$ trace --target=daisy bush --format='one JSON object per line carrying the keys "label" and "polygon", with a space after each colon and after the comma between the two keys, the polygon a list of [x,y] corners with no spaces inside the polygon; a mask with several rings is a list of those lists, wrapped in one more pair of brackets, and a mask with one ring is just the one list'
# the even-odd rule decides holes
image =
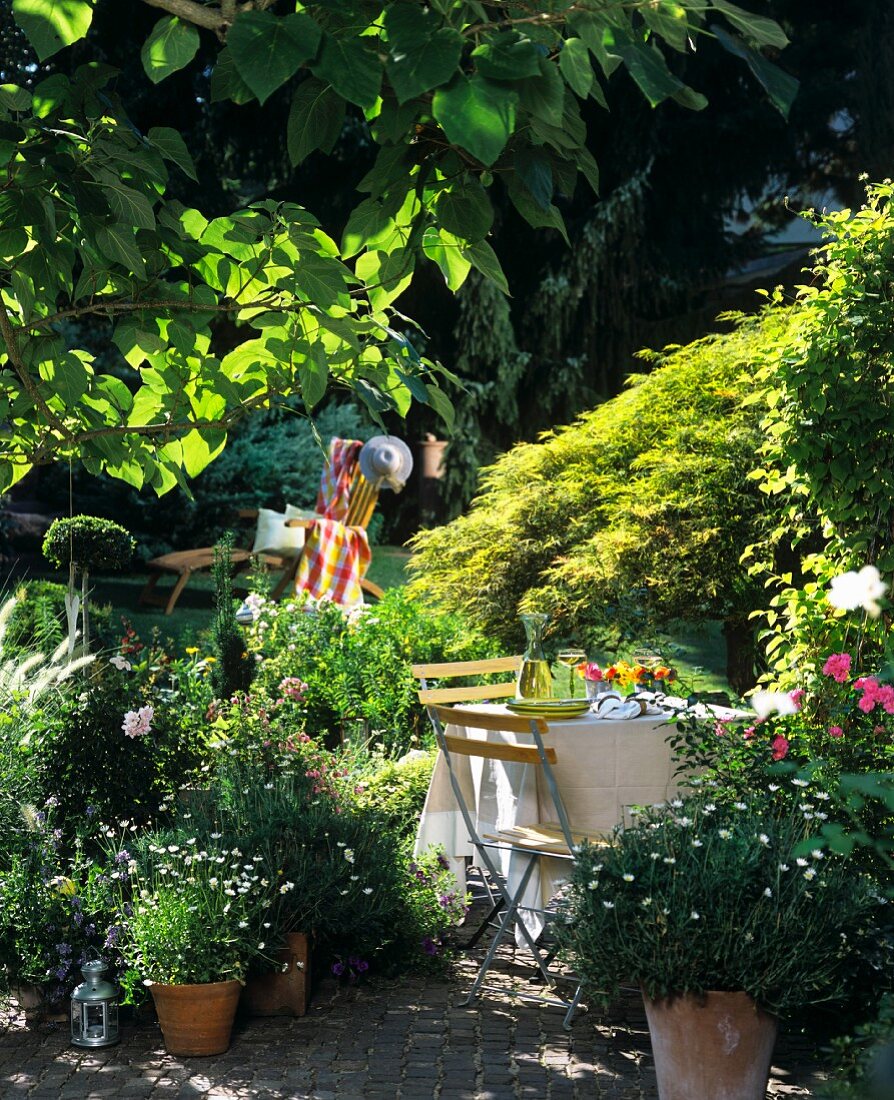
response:
{"label": "daisy bush", "polygon": [[130,968],[130,983],[191,984],[244,979],[252,962],[266,953],[271,928],[270,910],[279,891],[292,889],[287,881],[271,882],[264,874],[261,855],[247,853],[237,846],[228,847],[209,837],[172,838],[161,834],[150,834],[137,841],[132,848],[120,847],[110,852],[111,876],[119,888],[118,947]]}
{"label": "daisy bush", "polygon": [[883,901],[868,878],[857,874],[845,858],[820,848],[804,849],[815,828],[811,817],[830,801],[827,792],[797,776],[741,800],[710,785],[686,798],[642,811],[631,827],[617,830],[607,847],[585,846],[578,856],[559,934],[565,952],[595,998],[607,1004],[622,984],[639,986],[652,998],[711,990],[746,991],[764,1008],[778,1015],[841,996]]}

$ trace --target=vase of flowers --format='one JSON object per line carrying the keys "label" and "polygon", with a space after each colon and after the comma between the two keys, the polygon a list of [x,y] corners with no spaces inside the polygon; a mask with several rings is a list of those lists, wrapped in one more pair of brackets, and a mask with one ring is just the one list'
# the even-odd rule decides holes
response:
{"label": "vase of flowers", "polygon": [[612,684],[597,662],[588,662],[577,667],[584,679],[587,699],[596,700],[612,689]]}
{"label": "vase of flowers", "polygon": [[291,884],[272,887],[262,874],[260,857],[248,856],[238,848],[199,847],[195,836],[165,844],[150,837],[132,859],[128,851],[116,853],[122,904],[120,948],[133,973],[150,989],[168,1053],[203,1057],[221,1053],[228,1049],[233,1022],[248,967],[261,958],[274,965],[266,953],[271,934],[269,916],[276,895]]}
{"label": "vase of flowers", "polygon": [[814,823],[807,807],[826,805],[826,793],[796,776],[741,797],[717,787],[697,788],[694,794],[636,814],[633,825],[616,831],[608,847],[584,847],[577,859],[559,933],[563,951],[594,996],[607,1006],[622,984],[639,984],[645,1001],[655,1059],[660,1100],[764,1099],[777,1018],[811,1003],[833,999],[846,987],[846,961],[881,904],[869,880],[855,871],[847,858],[816,849],[804,851]]}

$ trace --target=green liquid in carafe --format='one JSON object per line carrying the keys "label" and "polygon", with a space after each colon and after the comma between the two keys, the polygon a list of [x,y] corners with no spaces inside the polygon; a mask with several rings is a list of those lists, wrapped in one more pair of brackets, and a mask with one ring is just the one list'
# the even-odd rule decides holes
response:
{"label": "green liquid in carafe", "polygon": [[530,698],[545,699],[550,697],[552,688],[552,679],[548,662],[544,659],[524,659],[519,672],[517,687],[517,695],[522,698]]}

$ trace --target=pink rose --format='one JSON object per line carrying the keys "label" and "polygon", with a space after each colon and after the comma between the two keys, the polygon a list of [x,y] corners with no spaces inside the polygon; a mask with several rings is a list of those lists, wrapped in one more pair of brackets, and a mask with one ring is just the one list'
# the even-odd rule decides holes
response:
{"label": "pink rose", "polygon": [[842,683],[846,680],[851,668],[852,659],[850,653],[842,653],[838,654],[833,654],[828,657],[822,669],[823,674],[832,678],[838,683]]}
{"label": "pink rose", "polygon": [[839,738],[843,736],[843,728],[837,725],[829,726],[828,732],[830,736],[835,738]]}
{"label": "pink rose", "polygon": [[772,757],[774,761],[783,760],[789,751],[789,742],[784,736],[778,735],[771,740]]}

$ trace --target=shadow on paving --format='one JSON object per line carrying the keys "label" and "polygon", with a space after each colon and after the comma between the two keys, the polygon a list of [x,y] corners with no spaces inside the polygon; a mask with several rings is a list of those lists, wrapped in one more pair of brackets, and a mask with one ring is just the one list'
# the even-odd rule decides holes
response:
{"label": "shadow on paving", "polygon": [[[459,959],[449,980],[413,977],[373,981],[355,988],[339,987],[329,979],[317,987],[308,1016],[297,1020],[282,1018],[238,1022],[229,1052],[212,1058],[179,1058],[166,1055],[156,1023],[123,1026],[120,1046],[86,1053],[69,1047],[64,1025],[27,1027],[21,1019],[13,1019],[0,1035],[0,1096],[68,1100],[106,1097],[145,1098],[294,1098],[298,1100],[343,1100],[367,1098],[394,1100],[560,1100],[655,1100],[656,1094],[647,1030],[639,997],[630,992],[602,1018],[582,1012],[568,1034],[562,1028],[562,1010],[491,993],[471,1008],[462,1004],[477,963],[467,956]],[[783,1038],[777,1051],[770,1097],[809,1096],[819,1078],[806,1050]],[[528,969],[514,966],[508,949],[502,960],[522,983],[527,980]]]}

